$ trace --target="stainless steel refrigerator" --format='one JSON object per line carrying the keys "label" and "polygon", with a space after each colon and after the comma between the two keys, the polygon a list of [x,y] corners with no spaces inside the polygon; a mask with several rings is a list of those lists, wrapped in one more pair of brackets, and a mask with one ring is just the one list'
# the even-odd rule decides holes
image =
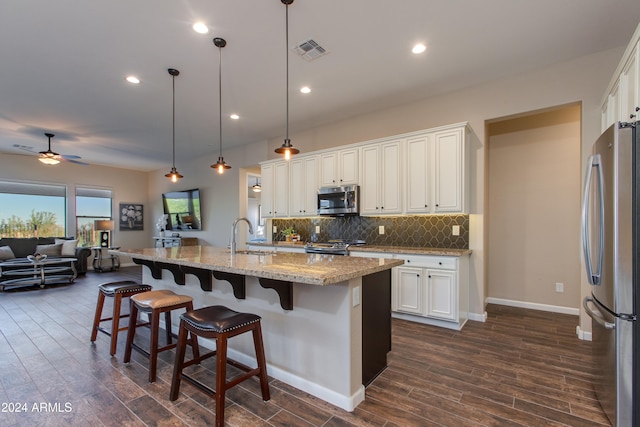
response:
{"label": "stainless steel refrigerator", "polygon": [[582,213],[582,234],[584,259],[591,288],[591,296],[584,299],[583,306],[592,320],[592,329],[595,391],[602,407],[613,426],[626,427],[640,425],[640,418],[637,402],[640,377],[638,349],[639,338],[638,321],[640,268],[638,258],[640,247],[640,169],[640,133],[637,129],[640,122],[630,123],[617,122],[606,130],[595,143],[587,166]]}

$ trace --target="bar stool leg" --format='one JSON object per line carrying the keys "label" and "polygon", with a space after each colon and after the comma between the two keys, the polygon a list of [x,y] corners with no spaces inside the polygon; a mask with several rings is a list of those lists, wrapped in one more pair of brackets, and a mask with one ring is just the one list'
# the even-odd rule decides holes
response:
{"label": "bar stool leg", "polygon": [[159,325],[160,310],[155,308],[152,312],[151,337],[150,351],[149,362],[149,382],[155,382],[156,378],[157,359],[158,349]]}
{"label": "bar stool leg", "polygon": [[[184,362],[188,330],[184,326],[184,320],[181,320],[179,330],[174,366],[173,379],[171,384],[170,397],[170,401],[175,401],[178,397],[182,375],[182,371]],[[192,339],[196,337],[191,333]]]}
{"label": "bar stool leg", "polygon": [[264,401],[270,400],[270,393],[268,383],[268,378],[266,368],[266,360],[264,351],[263,342],[260,323],[257,327],[252,330],[253,334],[254,344],[257,365],[260,370],[260,374],[259,378],[261,387],[262,396]]}
{"label": "bar stool leg", "polygon": [[227,341],[226,337],[218,337],[216,340],[216,391],[215,396],[216,416],[215,425],[218,427],[222,427],[224,423],[225,394],[226,390],[226,375],[227,353]]}
{"label": "bar stool leg", "polygon": [[138,310],[133,301],[130,301],[130,309],[129,326],[128,330],[124,356],[123,361],[125,363],[129,363],[131,358],[132,343],[133,343],[138,316]]}
{"label": "bar stool leg", "polygon": [[98,292],[98,297],[94,319],[92,332],[90,341],[92,342],[96,341],[99,326],[105,299],[104,293]]}
{"label": "bar stool leg", "polygon": [[171,316],[171,312],[166,310],[165,315],[165,324],[166,340],[167,344],[171,344],[172,342],[172,333]]}
{"label": "bar stool leg", "polygon": [[112,326],[111,337],[110,354],[111,356],[115,355],[117,346],[117,340],[119,329],[120,314],[122,298],[122,295],[117,292],[114,298]]}

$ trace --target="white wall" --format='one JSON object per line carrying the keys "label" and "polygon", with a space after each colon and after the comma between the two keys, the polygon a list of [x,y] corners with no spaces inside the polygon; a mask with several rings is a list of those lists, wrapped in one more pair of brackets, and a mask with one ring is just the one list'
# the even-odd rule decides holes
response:
{"label": "white wall", "polygon": [[[581,241],[579,221],[581,204],[580,133],[580,105],[573,105],[561,109],[489,124],[488,155],[489,159],[488,178],[488,246],[487,250],[488,270],[487,296],[493,301],[509,305],[522,305],[578,314],[581,300],[581,271],[579,246]],[[563,293],[556,292],[555,283],[564,283]]]}

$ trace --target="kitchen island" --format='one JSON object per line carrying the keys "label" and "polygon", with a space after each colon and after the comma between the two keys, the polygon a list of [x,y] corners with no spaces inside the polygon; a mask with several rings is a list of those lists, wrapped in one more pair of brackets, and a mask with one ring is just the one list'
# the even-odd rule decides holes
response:
{"label": "kitchen island", "polygon": [[[351,412],[364,398],[364,387],[386,367],[386,356],[391,347],[391,268],[403,264],[402,260],[332,256],[315,254],[238,252],[232,255],[228,249],[205,246],[184,246],[167,248],[125,249],[109,251],[117,255],[131,257],[135,262],[147,266],[143,270],[143,281],[157,289],[167,289],[194,297],[194,308],[220,304],[237,311],[254,313],[261,316],[268,375]],[[230,356],[244,363],[255,366],[251,337],[239,336],[230,341]],[[173,324],[178,325],[178,318],[174,315]],[[213,342],[204,342],[205,346],[213,346]]]}

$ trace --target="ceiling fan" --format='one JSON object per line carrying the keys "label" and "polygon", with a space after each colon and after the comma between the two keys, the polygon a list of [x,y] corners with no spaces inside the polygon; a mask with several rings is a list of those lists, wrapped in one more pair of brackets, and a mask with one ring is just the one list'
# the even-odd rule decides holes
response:
{"label": "ceiling fan", "polygon": [[[54,165],[60,163],[60,161],[66,161],[82,165],[87,165],[89,164],[78,160],[82,157],[74,155],[63,155],[55,152],[51,150],[51,140],[55,135],[51,133],[47,133],[43,134],[48,138],[48,149],[45,151],[39,151],[39,161],[45,164],[50,165]],[[28,147],[22,146],[17,146],[17,147],[30,152],[35,152]]]}

